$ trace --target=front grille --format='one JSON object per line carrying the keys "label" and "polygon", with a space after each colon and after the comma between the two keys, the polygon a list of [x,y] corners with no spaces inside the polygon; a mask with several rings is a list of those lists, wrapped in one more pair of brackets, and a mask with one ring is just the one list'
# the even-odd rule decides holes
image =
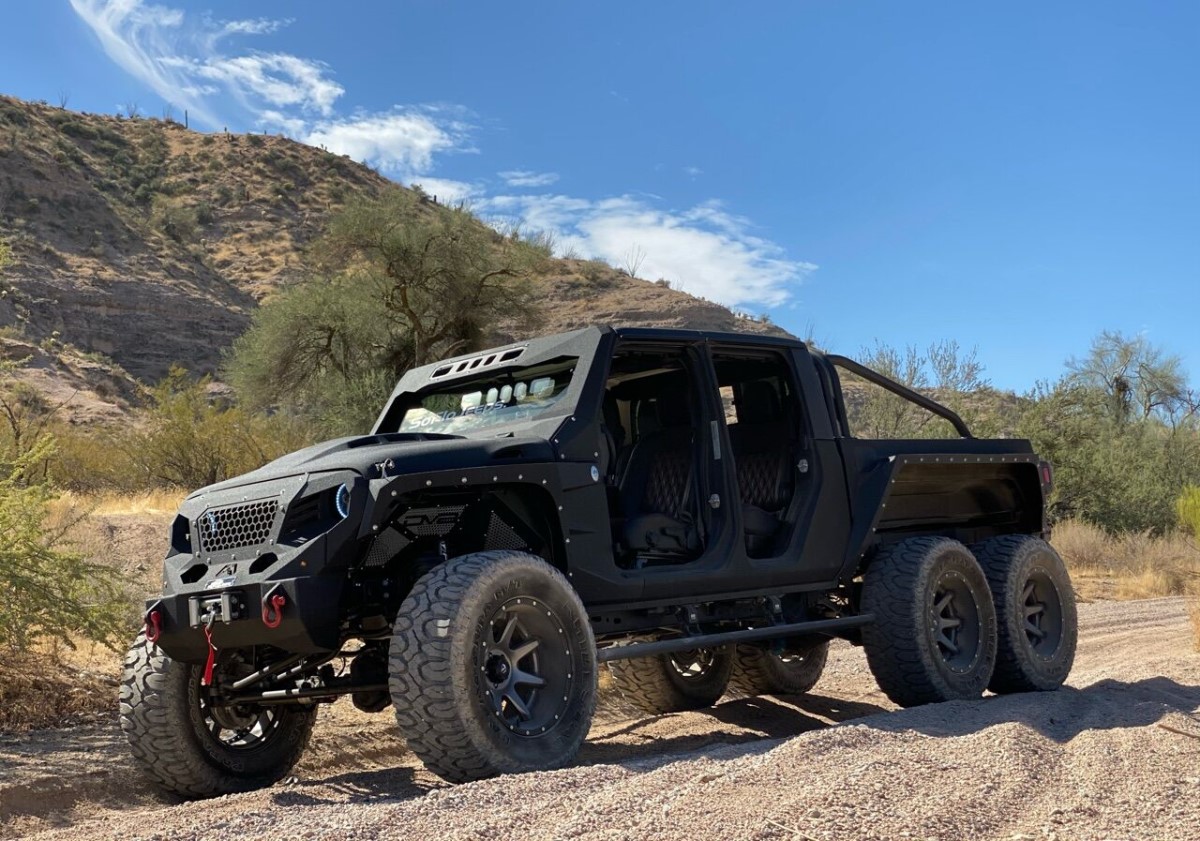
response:
{"label": "front grille", "polygon": [[279,507],[278,500],[270,499],[262,501],[209,510],[200,517],[198,525],[200,548],[203,553],[218,552],[261,544],[268,539]]}

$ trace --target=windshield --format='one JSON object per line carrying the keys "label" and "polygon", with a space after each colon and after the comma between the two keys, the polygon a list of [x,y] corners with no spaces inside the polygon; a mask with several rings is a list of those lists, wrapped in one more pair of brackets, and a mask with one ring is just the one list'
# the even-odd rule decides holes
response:
{"label": "windshield", "polygon": [[531,419],[559,401],[570,383],[578,360],[572,359],[496,373],[466,381],[460,380],[413,396],[401,419],[398,431],[452,434],[463,434],[483,428]]}

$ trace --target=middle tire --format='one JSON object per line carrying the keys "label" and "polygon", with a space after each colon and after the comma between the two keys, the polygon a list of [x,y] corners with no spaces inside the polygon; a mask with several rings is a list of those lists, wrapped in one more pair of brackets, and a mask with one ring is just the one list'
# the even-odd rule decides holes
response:
{"label": "middle tire", "polygon": [[874,614],[875,622],[863,627],[862,638],[868,664],[881,689],[895,703],[907,707],[926,703],[979,698],[990,682],[997,658],[997,621],[991,593],[981,566],[963,543],[944,537],[917,537],[882,548],[864,573],[862,611]]}
{"label": "middle tire", "polygon": [[539,557],[516,551],[488,551],[452,558],[417,580],[396,616],[389,656],[389,686],[399,728],[408,745],[430,770],[450,782],[463,782],[503,774],[561,767],[573,761],[590,728],[596,703],[597,681],[595,641],[581,600],[563,575]]}
{"label": "middle tire", "polygon": [[644,714],[655,715],[706,708],[716,703],[725,692],[734,664],[733,646],[715,648],[612,661],[607,664],[614,683],[629,706]]}
{"label": "middle tire", "polygon": [[738,644],[736,661],[730,681],[730,689],[735,693],[749,697],[761,695],[799,695],[810,691],[819,681],[827,661],[829,646],[829,640],[804,640],[778,653],[769,645]]}

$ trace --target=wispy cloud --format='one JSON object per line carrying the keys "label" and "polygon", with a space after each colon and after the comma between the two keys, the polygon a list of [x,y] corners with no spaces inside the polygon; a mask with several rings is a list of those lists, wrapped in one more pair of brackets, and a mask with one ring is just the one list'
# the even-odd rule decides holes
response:
{"label": "wispy cloud", "polygon": [[623,196],[594,201],[567,196],[507,195],[484,199],[476,206],[498,222],[553,232],[562,250],[574,250],[584,255],[603,258],[619,266],[634,249],[644,254],[639,273],[645,278],[666,278],[687,292],[732,306],[753,304],[775,306],[785,303],[805,277],[818,268],[814,264],[789,259],[781,246],[757,234],[748,220],[727,211],[718,201],[710,201],[682,211],[663,210],[644,197]]}
{"label": "wispy cloud", "polygon": [[214,58],[163,57],[162,62],[164,66],[204,85],[203,90],[215,92],[225,90],[248,110],[262,109],[265,105],[274,108],[298,108],[303,112],[329,116],[333,114],[334,102],[344,94],[344,88],[329,77],[329,69],[324,63],[287,54],[254,52],[246,55]]}
{"label": "wispy cloud", "polygon": [[462,110],[446,106],[401,106],[385,111],[339,115],[337,106],[346,91],[323,61],[284,52],[236,48],[239,39],[272,35],[291,21],[265,18],[216,21],[206,14],[189,15],[182,10],[138,0],[69,0],[77,14],[93,30],[107,54],[122,68],[149,86],[162,99],[180,109],[186,109],[197,123],[213,128],[239,122],[286,133],[305,142],[362,160],[401,180],[411,181],[430,171],[435,155],[451,151],[472,151],[468,138],[471,128]]}
{"label": "wispy cloud", "polygon": [[559,174],[551,172],[540,172],[524,170],[499,171],[499,176],[508,186],[534,188],[552,185],[559,180]]}

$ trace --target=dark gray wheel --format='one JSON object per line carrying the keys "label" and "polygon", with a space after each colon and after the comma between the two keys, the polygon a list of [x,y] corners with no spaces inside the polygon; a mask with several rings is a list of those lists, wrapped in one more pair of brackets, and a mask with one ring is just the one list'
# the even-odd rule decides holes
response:
{"label": "dark gray wheel", "polygon": [[1064,563],[1052,547],[1043,540],[1028,535],[1007,535],[994,538],[973,548],[986,574],[996,607],[999,642],[996,669],[988,688],[998,693],[1055,690],[1063,684],[1072,668],[1077,642],[1077,616],[1073,589]]}
{"label": "dark gray wheel", "polygon": [[997,653],[997,622],[991,594],[982,568],[967,548],[957,541],[941,537],[918,537],[882,548],[863,576],[862,611],[874,614],[875,622],[863,628],[863,642],[869,665],[879,685],[888,697],[901,706],[980,697],[992,677]]}
{"label": "dark gray wheel", "polygon": [[[223,705],[212,689],[200,686],[202,667],[173,661],[155,645],[147,641],[142,633],[127,655],[120,693],[120,724],[138,765],[149,778],[166,791],[194,799],[262,788],[280,780],[297,762],[309,740],[316,716],[316,708],[297,705]],[[252,670],[236,652],[228,652],[218,661],[217,682],[225,675],[235,677]]]}
{"label": "dark gray wheel", "polygon": [[672,654],[612,661],[608,665],[615,684],[627,704],[637,711],[653,715],[705,708],[714,705],[725,693],[734,664],[732,645],[710,649],[700,649]]}
{"label": "dark gray wheel", "polygon": [[411,750],[436,774],[455,783],[507,773],[556,768],[573,761],[590,727],[596,700],[595,642],[584,609],[575,591],[561,573],[536,556],[514,551],[491,551],[449,559],[418,580],[397,614],[390,650],[390,691],[400,730]]}
{"label": "dark gray wheel", "polygon": [[828,640],[789,641],[780,651],[769,645],[737,645],[736,660],[730,680],[730,692],[746,696],[773,694],[802,694],[811,690],[818,682],[826,664],[829,645]]}

